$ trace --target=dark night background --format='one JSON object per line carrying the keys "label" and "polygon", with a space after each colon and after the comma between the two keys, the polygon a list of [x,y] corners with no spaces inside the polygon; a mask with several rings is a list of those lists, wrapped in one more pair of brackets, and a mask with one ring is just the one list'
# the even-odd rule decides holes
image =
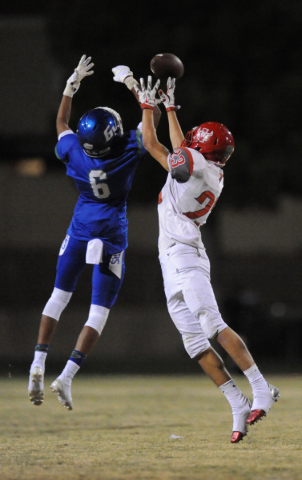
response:
{"label": "dark night background", "polygon": [[[121,64],[130,66],[136,79],[150,75],[150,60],[156,53],[171,52],[184,62],[185,74],[177,83],[176,98],[181,107],[178,116],[184,132],[205,121],[217,121],[227,125],[235,137],[235,151],[225,170],[225,187],[220,201],[203,230],[203,238],[211,260],[213,285],[226,322],[245,338],[257,362],[268,370],[297,372],[301,370],[302,323],[301,228],[302,127],[301,122],[302,85],[302,3],[297,0],[289,2],[282,0],[255,2],[202,0],[196,3],[180,2],[174,5],[162,2],[63,1],[41,2],[31,0],[30,5],[25,2],[2,2],[0,9],[2,68],[0,84],[2,109],[0,116],[0,176],[1,278],[0,283],[1,373],[6,376],[9,372],[21,373],[28,370],[35,345],[41,312],[53,288],[57,253],[69,223],[77,195],[52,151],[56,141],[55,118],[65,84],[83,54],[91,55],[95,64],[93,76],[84,80],[73,102],[71,126],[75,130],[79,118],[84,112],[99,105],[109,106],[121,113],[125,130],[136,127],[140,120],[140,110],[132,95],[123,85],[113,82],[111,68]],[[176,331],[166,311],[156,246],[157,229],[156,210],[157,196],[165,181],[165,172],[147,155],[137,172],[129,199],[129,246],[126,257],[126,277],[117,302],[113,308],[103,335],[85,369],[106,372],[197,372],[197,367],[187,357]],[[71,302],[62,316],[49,358],[49,369],[62,368],[88,313],[90,298],[90,270],[83,275]],[[159,140],[170,148],[166,118],[164,110],[158,132]],[[45,47],[33,36],[21,36],[19,28],[25,25],[29,32],[40,29]],[[25,167],[38,160],[37,171]],[[41,65],[37,53],[47,60]]]}

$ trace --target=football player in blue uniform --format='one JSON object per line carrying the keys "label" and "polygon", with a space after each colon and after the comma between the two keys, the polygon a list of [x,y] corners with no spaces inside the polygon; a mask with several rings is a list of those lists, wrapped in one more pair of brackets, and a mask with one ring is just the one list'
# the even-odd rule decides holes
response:
{"label": "football player in blue uniform", "polygon": [[[146,151],[142,145],[141,126],[127,133],[123,132],[122,120],[117,112],[107,107],[98,107],[84,114],[78,123],[77,134],[70,129],[69,124],[73,96],[79,88],[81,80],[85,77],[93,74],[91,58],[84,55],[81,59],[78,66],[68,80],[58,112],[56,124],[58,137],[56,156],[66,165],[67,175],[73,178],[80,194],[65,238],[59,252],[54,290],[43,311],[34,358],[31,366],[28,391],[31,402],[35,405],[43,404],[44,397],[44,378],[45,362],[49,346],[62,312],[68,303],[76,287],[78,279],[86,264],[93,264],[91,305],[88,318],[78,338],[75,348],[62,373],[51,385],[52,391],[58,395],[58,401],[70,411],[73,407],[71,392],[72,379],[97,341],[106,323],[110,309],[115,302],[123,280],[125,270],[124,253],[127,246],[127,220],[126,215],[127,199],[136,169]],[[119,66],[112,69],[115,81],[125,83],[138,99],[133,87],[137,83],[128,67]],[[155,123],[159,124],[160,112],[158,108]]]}

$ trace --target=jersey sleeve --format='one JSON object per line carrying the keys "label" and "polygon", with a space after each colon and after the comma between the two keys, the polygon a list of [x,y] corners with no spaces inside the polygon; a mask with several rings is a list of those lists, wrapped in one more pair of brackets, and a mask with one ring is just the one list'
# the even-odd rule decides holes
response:
{"label": "jersey sleeve", "polygon": [[168,156],[168,164],[172,178],[176,180],[179,183],[184,183],[188,181],[193,171],[194,165],[193,157],[189,149],[181,147],[183,148],[178,148],[174,149],[173,153]]}
{"label": "jersey sleeve", "polygon": [[77,135],[72,132],[71,130],[68,130],[63,132],[63,134],[60,134],[58,143],[57,144],[55,148],[55,151],[56,157],[64,163],[67,164],[69,160],[68,155],[69,151],[78,143],[77,139]]}
{"label": "jersey sleeve", "polygon": [[142,134],[142,128],[141,130],[142,123],[140,123],[137,128],[136,131],[135,136],[136,134],[136,138],[138,149],[138,154],[141,156],[145,155],[146,151],[147,152],[143,145]]}

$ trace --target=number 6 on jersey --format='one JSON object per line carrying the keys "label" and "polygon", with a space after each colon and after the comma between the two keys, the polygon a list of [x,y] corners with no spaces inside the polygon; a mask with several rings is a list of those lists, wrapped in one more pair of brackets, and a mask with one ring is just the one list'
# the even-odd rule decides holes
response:
{"label": "number 6 on jersey", "polygon": [[108,185],[103,181],[107,179],[107,175],[104,171],[100,170],[91,170],[89,173],[89,178],[91,186],[92,189],[94,194],[97,198],[102,199],[109,197],[110,193],[110,192]]}

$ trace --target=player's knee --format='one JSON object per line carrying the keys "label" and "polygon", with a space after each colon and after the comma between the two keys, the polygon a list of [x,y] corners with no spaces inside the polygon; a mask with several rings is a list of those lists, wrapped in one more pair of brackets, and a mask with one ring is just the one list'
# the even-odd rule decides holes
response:
{"label": "player's knee", "polygon": [[207,311],[199,311],[195,313],[200,323],[202,329],[204,333],[208,339],[212,339],[216,338],[219,333],[227,327],[227,325],[221,318],[220,314],[214,315]]}
{"label": "player's knee", "polygon": [[52,318],[58,321],[60,317],[62,312],[67,305],[71,297],[73,292],[69,292],[59,289],[55,287],[50,298],[45,306],[44,310],[43,310],[42,314]]}
{"label": "player's knee", "polygon": [[186,304],[192,314],[193,314],[199,310],[202,306],[204,302],[200,292],[195,289],[193,283],[188,281],[182,291],[183,296]]}
{"label": "player's knee", "polygon": [[223,321],[216,304],[208,304],[205,300],[202,294],[194,288],[189,288],[189,283],[184,290],[183,288],[183,294],[186,304],[191,312],[199,321],[201,326],[204,333],[208,339],[212,339],[216,337],[221,331],[227,327],[227,324]]}
{"label": "player's knee", "polygon": [[209,342],[203,335],[199,334],[182,334],[182,338],[184,345],[185,348],[187,352],[192,359],[197,357],[204,352],[210,348],[211,346]]}
{"label": "player's knee", "polygon": [[102,306],[92,304],[90,308],[89,316],[87,321],[84,325],[95,329],[99,334],[100,335],[105,325],[110,311],[109,309]]}

